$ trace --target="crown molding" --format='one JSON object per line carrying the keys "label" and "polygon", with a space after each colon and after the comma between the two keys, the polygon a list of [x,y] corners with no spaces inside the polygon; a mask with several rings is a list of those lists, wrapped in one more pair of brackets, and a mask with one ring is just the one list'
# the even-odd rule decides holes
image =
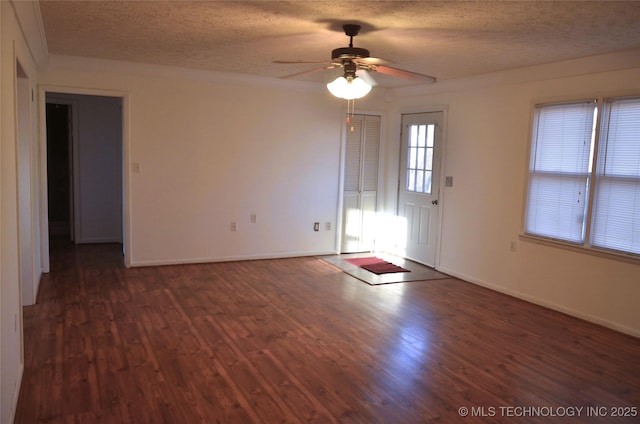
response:
{"label": "crown molding", "polygon": [[26,41],[30,54],[36,66],[46,63],[49,55],[46,37],[41,12],[38,1],[23,1],[11,0],[10,2],[13,8],[17,20],[23,36]]}
{"label": "crown molding", "polygon": [[172,66],[134,62],[51,54],[45,66],[39,69],[44,72],[67,71],[76,71],[97,73],[118,74],[130,76],[137,76],[176,79],[174,78],[212,83],[219,83],[258,87],[283,88],[307,92],[320,92],[326,89],[323,84],[309,82],[279,79],[238,73],[199,70]]}
{"label": "crown molding", "polygon": [[532,66],[461,78],[437,81],[437,83],[419,86],[392,89],[393,93],[400,97],[408,97],[416,95],[452,92],[496,85],[513,84],[572,77],[607,72],[640,68],[640,49],[636,49],[594,56],[585,57]]}

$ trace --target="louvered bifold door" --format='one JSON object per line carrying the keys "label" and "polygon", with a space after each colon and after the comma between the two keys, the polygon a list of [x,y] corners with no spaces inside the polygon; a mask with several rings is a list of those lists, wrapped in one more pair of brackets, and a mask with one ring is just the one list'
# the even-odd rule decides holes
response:
{"label": "louvered bifold door", "polygon": [[369,251],[374,249],[376,225],[377,197],[380,141],[380,116],[367,115],[364,122],[363,153],[361,180],[361,189],[360,198],[362,227],[360,241],[360,251]]}
{"label": "louvered bifold door", "polygon": [[351,119],[351,126],[354,130],[347,132],[345,151],[345,158],[343,204],[343,221],[342,244],[341,249],[343,253],[365,251],[372,250],[375,237],[375,215],[377,207],[377,196],[380,140],[380,116],[366,115],[354,115]]}

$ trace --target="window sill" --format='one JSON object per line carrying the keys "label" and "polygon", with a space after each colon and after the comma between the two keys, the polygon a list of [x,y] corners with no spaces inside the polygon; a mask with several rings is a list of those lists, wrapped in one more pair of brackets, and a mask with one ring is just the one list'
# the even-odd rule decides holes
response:
{"label": "window sill", "polygon": [[623,262],[640,265],[640,255],[630,254],[632,253],[626,254],[621,252],[617,252],[585,247],[561,241],[525,234],[520,234],[519,239],[526,242],[530,242],[550,247],[558,248],[574,252]]}

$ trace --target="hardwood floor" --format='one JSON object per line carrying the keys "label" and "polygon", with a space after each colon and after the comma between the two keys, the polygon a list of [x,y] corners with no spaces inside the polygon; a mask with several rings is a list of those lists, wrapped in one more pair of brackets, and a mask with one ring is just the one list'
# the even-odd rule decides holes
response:
{"label": "hardwood floor", "polygon": [[[638,422],[640,403],[640,340],[454,279],[369,286],[315,257],[125,269],[117,245],[56,246],[50,273],[43,279],[37,305],[25,308],[25,366],[16,423],[206,423],[347,422],[352,423],[495,422]],[[636,407],[636,418],[611,417],[615,411],[632,413]],[[560,418],[539,417],[535,414],[571,414]],[[468,416],[460,416],[461,407],[468,408]]]}

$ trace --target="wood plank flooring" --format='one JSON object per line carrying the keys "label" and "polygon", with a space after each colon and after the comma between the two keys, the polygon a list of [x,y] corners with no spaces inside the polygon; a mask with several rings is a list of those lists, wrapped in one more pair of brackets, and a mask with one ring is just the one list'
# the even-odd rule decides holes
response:
{"label": "wood plank flooring", "polygon": [[[118,245],[68,245],[53,248],[52,271],[43,279],[37,305],[24,308],[25,370],[17,411],[16,423],[315,423],[534,422],[639,422],[639,418],[612,417],[612,407],[640,409],[640,340],[455,279],[369,286],[315,257],[124,269]],[[550,418],[535,416],[536,410],[516,409],[522,406],[557,415],[571,407],[575,416]],[[587,407],[605,407],[606,416],[587,416]],[[460,416],[460,407],[468,408],[468,416]]]}

